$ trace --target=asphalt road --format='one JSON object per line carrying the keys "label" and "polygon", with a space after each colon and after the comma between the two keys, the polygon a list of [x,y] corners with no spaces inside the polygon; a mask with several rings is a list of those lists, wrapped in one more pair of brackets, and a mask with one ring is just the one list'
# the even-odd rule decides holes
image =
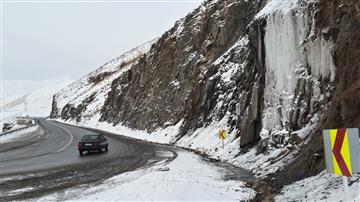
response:
{"label": "asphalt road", "polygon": [[[9,144],[3,145],[0,151],[0,201],[29,199],[75,186],[80,185],[88,185],[92,183],[98,183],[115,175],[142,167],[150,166],[158,162],[164,162],[173,160],[177,154],[171,149],[160,145],[152,144],[101,131],[73,126],[43,119],[37,119],[41,129],[36,136],[30,139]],[[101,133],[106,134],[109,145],[109,151],[100,153],[91,153],[80,156],[77,149],[77,143],[84,134]]]}

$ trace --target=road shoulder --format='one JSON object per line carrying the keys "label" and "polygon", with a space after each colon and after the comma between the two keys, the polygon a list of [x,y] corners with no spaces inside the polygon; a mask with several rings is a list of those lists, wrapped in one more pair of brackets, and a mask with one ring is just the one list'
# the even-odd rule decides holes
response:
{"label": "road shoulder", "polygon": [[[89,201],[93,200],[112,201],[120,201],[139,200],[154,201],[164,200],[168,201],[199,200],[213,201],[222,200],[230,201],[249,200],[255,197],[256,193],[253,189],[248,187],[247,183],[241,181],[228,179],[224,177],[232,171],[209,162],[207,162],[197,155],[183,150],[177,150],[178,157],[174,160],[169,162],[165,161],[158,162],[152,166],[139,169],[121,174],[108,179],[98,184],[90,184],[66,190],[64,192],[50,195],[38,199],[39,201],[70,200],[76,200]],[[168,152],[164,152],[158,156],[171,156],[172,154]]]}

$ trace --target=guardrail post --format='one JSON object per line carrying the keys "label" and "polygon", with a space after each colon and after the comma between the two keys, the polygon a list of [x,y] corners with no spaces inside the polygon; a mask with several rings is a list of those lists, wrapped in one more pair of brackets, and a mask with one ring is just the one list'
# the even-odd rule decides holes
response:
{"label": "guardrail post", "polygon": [[342,179],[343,177],[344,189],[345,197],[345,201],[349,201],[349,196],[348,185],[348,181],[347,176],[343,176]]}

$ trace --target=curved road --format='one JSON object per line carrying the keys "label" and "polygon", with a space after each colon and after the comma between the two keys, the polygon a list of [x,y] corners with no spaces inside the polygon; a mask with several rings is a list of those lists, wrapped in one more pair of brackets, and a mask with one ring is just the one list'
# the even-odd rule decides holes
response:
{"label": "curved road", "polygon": [[[137,169],[138,168],[151,165],[161,161],[170,161],[176,158],[176,153],[172,150],[163,146],[148,143],[96,130],[69,125],[43,119],[36,119],[41,129],[33,138],[18,142],[1,145],[0,162],[0,201],[9,200],[27,199],[39,196],[74,186],[84,184],[95,183],[121,173]],[[84,134],[101,133],[106,134],[109,144],[109,152],[87,154],[80,157],[77,148],[77,143]],[[163,153],[166,152],[171,155],[158,155]]]}

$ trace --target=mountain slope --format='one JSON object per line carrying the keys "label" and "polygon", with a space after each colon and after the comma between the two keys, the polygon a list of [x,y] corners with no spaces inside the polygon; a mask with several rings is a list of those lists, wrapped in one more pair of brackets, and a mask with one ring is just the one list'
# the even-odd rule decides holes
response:
{"label": "mountain slope", "polygon": [[[318,173],[324,169],[324,159],[320,133],[323,128],[342,127],[360,127],[360,115],[357,105],[359,98],[359,44],[358,15],[359,2],[353,0],[334,2],[309,0],[267,1],[224,0],[224,1],[209,0],[184,18],[175,23],[174,27],[162,36],[147,50],[135,60],[120,68],[106,74],[102,71],[103,67],[78,81],[72,86],[56,94],[53,103],[52,117],[82,124],[97,122],[106,123],[116,128],[129,128],[143,130],[167,142],[194,149],[249,169],[261,176],[274,176],[280,186]],[[222,128],[226,129],[229,135],[224,149],[215,134]],[[89,81],[96,77],[102,78],[106,75],[106,82],[93,83]]]}
{"label": "mountain slope", "polygon": [[101,108],[105,101],[106,95],[110,89],[111,84],[113,80],[125,73],[135,64],[139,62],[139,58],[143,57],[144,54],[156,40],[155,39],[121,55],[121,56],[108,62],[96,70],[83,77],[60,91],[54,95],[52,106],[51,117],[55,117],[60,116],[67,119],[70,118],[80,121],[82,117],[90,117],[100,112]]}

